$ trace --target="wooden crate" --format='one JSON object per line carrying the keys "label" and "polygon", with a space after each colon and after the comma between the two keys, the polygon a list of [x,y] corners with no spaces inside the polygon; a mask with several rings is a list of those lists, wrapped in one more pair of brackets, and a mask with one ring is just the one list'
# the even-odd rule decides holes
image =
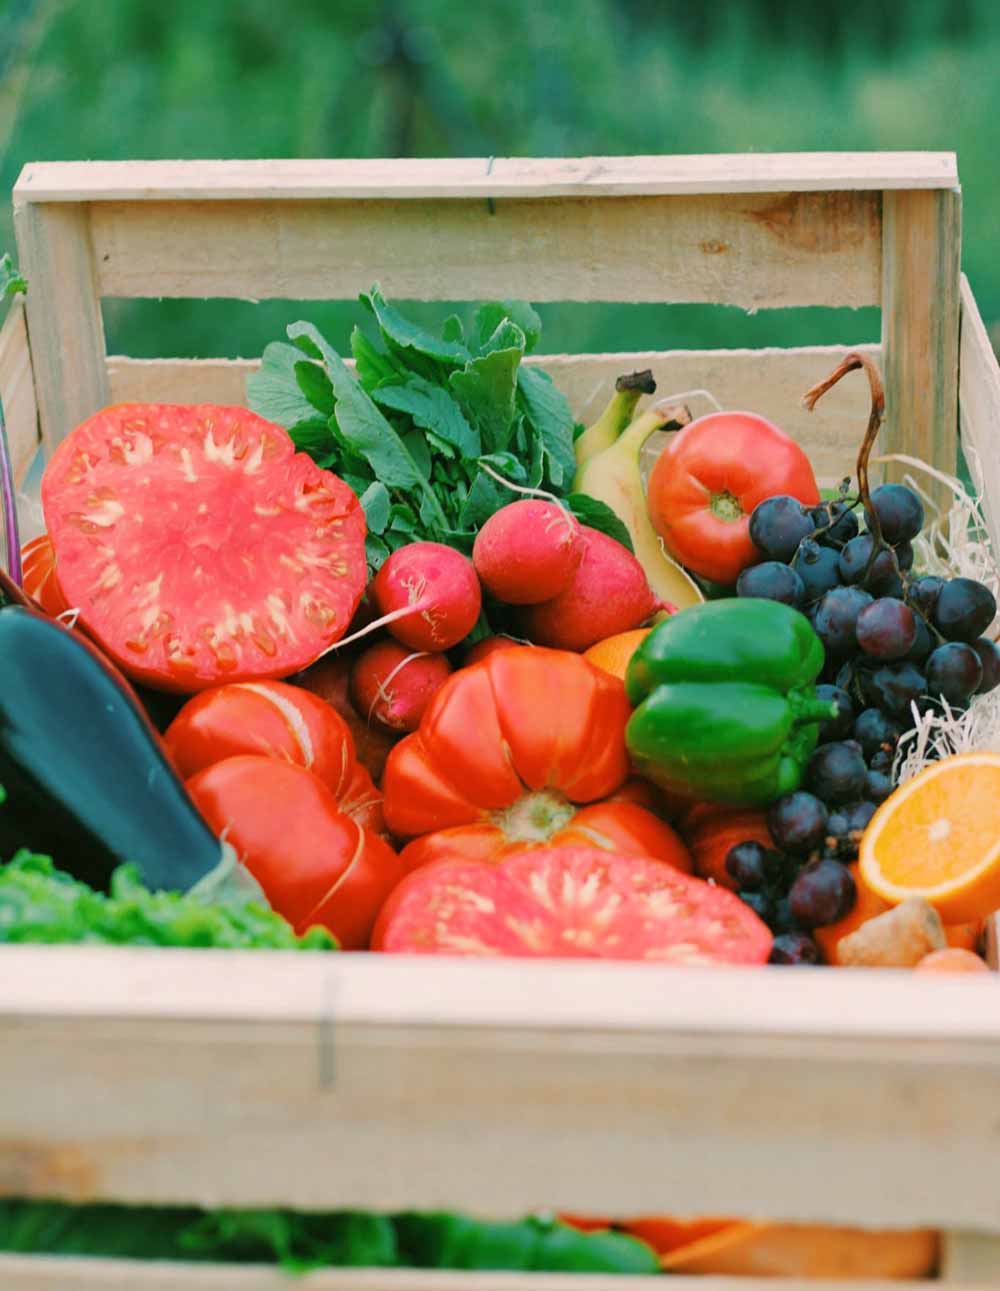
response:
{"label": "wooden crate", "polygon": [[[381,956],[6,947],[0,953],[0,1187],[2,1195],[300,1208],[443,1206],[502,1216],[553,1207],[596,1213],[721,1213],[878,1227],[936,1226],[946,1230],[940,1287],[995,1287],[1000,1281],[1000,1200],[994,1165],[1000,1142],[1000,1010],[995,979],[924,979],[888,972],[697,970],[586,962],[407,961]],[[960,265],[960,198],[953,154],[896,153],[523,160],[39,164],[25,167],[14,192],[19,258],[30,285],[26,309],[15,303],[0,333],[0,385],[19,479],[81,419],[113,399],[241,402],[250,361],[138,360],[105,354],[102,296],[346,299],[378,278],[393,298],[717,302],[741,306],[880,305],[888,410],[884,445],[953,468],[957,427],[984,467],[993,537],[1000,536],[1000,374]],[[848,347],[538,357],[585,421],[604,400],[614,374],[651,365],[663,393],[706,385],[727,405],[755,408],[797,435],[829,483],[850,472],[868,407],[863,381],[844,383],[809,417],[797,401]],[[126,1287],[144,1291],[275,1291],[287,1282],[274,1270],[0,1256],[0,1285],[11,1291]],[[333,1271],[306,1278],[308,1291],[609,1291],[618,1278]],[[679,1277],[669,1285],[701,1291],[754,1291],[791,1282]],[[888,1288],[873,1281],[802,1286]]]}

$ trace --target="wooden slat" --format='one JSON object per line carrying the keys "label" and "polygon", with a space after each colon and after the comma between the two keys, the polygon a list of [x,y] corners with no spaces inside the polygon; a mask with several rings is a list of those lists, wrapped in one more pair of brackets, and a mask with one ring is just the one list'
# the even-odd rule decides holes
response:
{"label": "wooden slat", "polygon": [[993,1287],[1000,1285],[1000,1239],[997,1235],[957,1230],[942,1234],[941,1263],[941,1276],[947,1281],[963,1287],[970,1283],[982,1282]]}
{"label": "wooden slat", "polygon": [[16,486],[20,484],[28,472],[39,446],[38,417],[23,300],[19,297],[12,302],[0,331],[0,392]]}
{"label": "wooden slat", "polygon": [[994,547],[1000,558],[1000,368],[967,278],[963,274],[961,288],[961,310],[960,391],[959,403],[960,427],[963,446],[974,453],[984,481],[983,507]]}
{"label": "wooden slat", "polygon": [[357,1269],[320,1270],[292,1280],[280,1270],[256,1266],[183,1264],[76,1258],[0,1256],[0,1283],[6,1291],[664,1291],[665,1286],[671,1291],[995,1291],[995,1280],[966,1283],[858,1279],[845,1281],[710,1276],[688,1277],[627,1277],[584,1274],[523,1273]]}
{"label": "wooden slat", "polygon": [[0,1188],[5,1195],[303,1208],[444,1206],[500,1216],[553,1207],[585,1213],[715,1213],[888,1227],[957,1225],[1000,1232],[1000,1198],[991,1181],[1000,1135],[995,1109],[1000,1066],[1000,1023],[995,979],[924,980],[886,971],[687,970],[592,962],[490,962],[368,956],[5,947],[0,954]]}
{"label": "wooden slat", "polygon": [[[883,236],[882,339],[886,393],[886,419],[882,452],[904,452],[924,459],[944,471],[954,473],[957,454],[958,406],[958,363],[961,225],[961,201],[959,191],[885,193],[883,204]],[[945,498],[942,486],[928,486],[935,497]],[[889,468],[900,477],[905,467]]]}
{"label": "wooden slat", "polygon": [[576,158],[572,159],[516,158],[59,162],[32,163],[24,167],[14,189],[16,201],[66,201],[297,198],[419,198],[589,196],[950,188],[958,183],[954,152],[834,153],[734,154]]}
{"label": "wooden slat", "polygon": [[[864,382],[845,382],[836,395],[818,403],[815,413],[806,413],[799,404],[802,393],[834,367],[848,346],[785,349],[634,352],[618,354],[535,356],[526,361],[543,367],[566,394],[577,419],[587,425],[598,416],[613,387],[615,376],[650,367],[657,382],[657,397],[706,387],[724,407],[752,409],[769,418],[803,444],[823,485],[835,485],[844,474],[852,474],[858,445],[866,423],[868,403]],[[245,378],[259,366],[258,360],[138,360],[113,355],[107,360],[112,401],[137,401],[245,403]],[[702,398],[690,400],[695,416],[710,410],[711,405]],[[879,346],[860,346],[864,350],[879,358]]]}
{"label": "wooden slat", "polygon": [[880,195],[873,191],[652,197],[566,197],[498,200],[491,211],[486,202],[439,199],[323,201],[295,200],[100,202],[90,206],[99,292],[103,296],[349,299],[379,280],[390,299],[468,299],[521,297],[535,301],[719,302],[749,308],[803,305],[877,305],[881,248]]}
{"label": "wooden slat", "polygon": [[81,421],[108,402],[105,342],[90,241],[88,207],[69,205],[15,205],[14,216],[20,266],[29,283],[27,315],[42,441],[47,453]]}

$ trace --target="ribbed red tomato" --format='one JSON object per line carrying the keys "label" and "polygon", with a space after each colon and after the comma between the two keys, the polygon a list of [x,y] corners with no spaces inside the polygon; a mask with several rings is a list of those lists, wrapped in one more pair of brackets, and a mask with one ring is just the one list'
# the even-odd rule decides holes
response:
{"label": "ribbed red tomato", "polygon": [[271,756],[233,756],[212,764],[186,782],[191,797],[213,831],[232,845],[260,884],[270,904],[300,932],[317,923],[328,928],[346,949],[366,949],[377,912],[402,875],[400,860],[384,840],[347,813],[324,782],[313,772]]}
{"label": "ribbed red tomato", "polygon": [[49,615],[56,617],[68,608],[55,574],[55,559],[51,543],[47,534],[42,534],[25,545],[21,551],[22,571],[22,584],[26,593],[34,598]]}
{"label": "ribbed red tomato", "polygon": [[396,888],[382,908],[372,939],[373,949],[402,953],[534,957],[636,959],[676,965],[764,964],[773,942],[769,929],[737,896],[653,859],[613,855],[597,849],[572,847],[528,850],[490,867],[474,861],[441,861],[413,872]]}
{"label": "ribbed red tomato", "polygon": [[718,412],[701,417],[678,432],[658,457],[648,480],[647,500],[650,519],[673,558],[704,578],[726,585],[733,584],[742,570],[762,558],[749,537],[749,516],[758,503],[777,494],[791,495],[806,505],[817,505],[820,499],[815,477],[806,454],[790,437],[764,418],[749,412]]}
{"label": "ribbed red tomato", "polygon": [[128,675],[155,688],[188,692],[229,681],[287,676],[309,664],[345,633],[366,584],[365,521],[358,499],[345,483],[296,451],[288,432],[241,408],[210,405],[122,404],[103,409],[76,428],[57,448],[42,478],[42,503],[65,601],[80,611],[80,624]]}

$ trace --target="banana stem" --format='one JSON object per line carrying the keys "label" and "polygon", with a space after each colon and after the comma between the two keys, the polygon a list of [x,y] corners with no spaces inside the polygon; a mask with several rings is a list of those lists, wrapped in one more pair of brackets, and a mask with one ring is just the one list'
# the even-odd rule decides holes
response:
{"label": "banana stem", "polygon": [[629,425],[618,439],[618,446],[623,452],[632,451],[638,454],[646,440],[656,431],[667,429],[680,429],[691,422],[692,414],[686,406],[662,402],[652,406],[644,412]]}

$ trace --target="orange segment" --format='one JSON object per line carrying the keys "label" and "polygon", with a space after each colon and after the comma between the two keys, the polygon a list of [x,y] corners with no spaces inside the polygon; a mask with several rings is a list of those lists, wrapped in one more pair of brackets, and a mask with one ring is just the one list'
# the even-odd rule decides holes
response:
{"label": "orange segment", "polygon": [[596,666],[624,681],[626,670],[632,655],[652,629],[644,628],[619,633],[599,641],[584,652],[584,657]]}
{"label": "orange segment", "polygon": [[956,755],[937,762],[897,789],[879,808],[863,835],[859,856],[861,877],[876,894],[893,905],[917,896],[933,905],[947,925],[979,920],[1000,907],[1000,753],[980,752]]}

